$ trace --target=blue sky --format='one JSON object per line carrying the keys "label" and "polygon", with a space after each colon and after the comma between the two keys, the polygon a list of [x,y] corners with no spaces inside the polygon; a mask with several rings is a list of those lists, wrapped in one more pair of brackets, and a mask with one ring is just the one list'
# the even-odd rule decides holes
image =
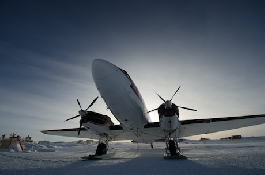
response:
{"label": "blue sky", "polygon": [[[105,59],[126,70],[130,75],[138,87],[149,110],[156,108],[162,103],[153,91],[157,91],[165,99],[170,98],[178,86],[183,85],[173,101],[179,105],[197,109],[198,112],[180,110],[180,120],[199,118],[223,117],[265,113],[265,81],[264,77],[265,71],[265,22],[264,1],[151,1],[25,1],[8,1],[2,0],[0,4],[0,56],[1,60],[0,71],[0,134],[18,133],[24,136],[29,134],[37,139],[52,140],[63,140],[64,138],[43,135],[40,130],[78,127],[79,123],[78,119],[66,122],[64,120],[77,114],[79,108],[75,101],[77,97],[85,108],[98,94],[92,78],[91,67],[93,59]],[[242,133],[248,136],[265,134],[264,124],[233,132]],[[101,98],[91,109],[112,116]],[[152,113],[153,120],[157,121],[157,113]],[[232,132],[220,133],[229,136]]]}

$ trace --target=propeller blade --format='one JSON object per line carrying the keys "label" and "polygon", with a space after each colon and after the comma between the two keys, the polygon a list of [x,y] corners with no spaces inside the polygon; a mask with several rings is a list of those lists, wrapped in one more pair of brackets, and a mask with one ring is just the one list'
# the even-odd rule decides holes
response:
{"label": "propeller blade", "polygon": [[179,86],[177,90],[176,90],[174,94],[170,100],[171,102],[173,98],[179,90],[181,86]]}
{"label": "propeller blade", "polygon": [[158,107],[157,109],[153,109],[153,110],[146,112],[148,113],[152,112],[156,110],[158,110]]}
{"label": "propeller blade", "polygon": [[80,115],[79,114],[66,120],[64,121],[68,121],[75,118],[79,117]]}
{"label": "propeller blade", "polygon": [[80,121],[80,126],[78,131],[78,135],[80,135],[80,133],[82,125],[82,118]]}
{"label": "propeller blade", "polygon": [[197,110],[185,107],[177,106],[178,107],[184,109],[193,111],[197,111]]}
{"label": "propeller blade", "polygon": [[80,108],[81,109],[82,109],[81,105],[78,99],[77,98],[77,102]]}
{"label": "propeller blade", "polygon": [[155,92],[159,97],[162,101],[167,102],[156,92]]}
{"label": "propeller blade", "polygon": [[99,97],[97,96],[87,108],[86,111],[94,104]]}

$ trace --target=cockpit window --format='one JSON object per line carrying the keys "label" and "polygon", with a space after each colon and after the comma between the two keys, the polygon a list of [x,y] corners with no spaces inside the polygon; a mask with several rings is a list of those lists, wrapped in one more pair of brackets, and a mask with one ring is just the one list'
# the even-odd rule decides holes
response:
{"label": "cockpit window", "polygon": [[128,72],[122,69],[120,69],[127,77],[127,78],[131,79],[128,73],[126,73]]}
{"label": "cockpit window", "polygon": [[130,86],[135,93],[142,102],[142,98],[141,94],[140,94],[138,89],[131,78],[130,77],[128,73],[126,73],[128,72],[122,69],[120,69],[126,76],[131,83],[131,85]]}

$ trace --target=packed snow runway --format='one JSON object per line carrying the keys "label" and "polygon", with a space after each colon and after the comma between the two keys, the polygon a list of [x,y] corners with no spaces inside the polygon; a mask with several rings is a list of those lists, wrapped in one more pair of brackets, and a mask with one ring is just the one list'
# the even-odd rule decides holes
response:
{"label": "packed snow runway", "polygon": [[66,143],[54,144],[46,146],[40,145],[26,145],[27,150],[20,152],[5,150],[0,150],[0,174],[10,175],[11,174],[57,174],[98,174],[102,175],[105,174],[134,174],[179,174],[183,175],[188,174],[236,174],[240,175],[249,174],[265,174],[265,137],[258,138],[245,138],[238,140],[226,140],[222,141],[218,140],[206,141],[185,141],[180,144],[183,154],[189,158],[186,160],[163,160],[164,148],[164,143],[154,143],[154,150],[147,144],[126,143],[116,142],[110,143],[110,148],[116,148],[111,151],[116,153],[113,156],[104,160],[91,161],[82,161],[81,157],[95,152],[96,144],[87,145],[87,144]]}

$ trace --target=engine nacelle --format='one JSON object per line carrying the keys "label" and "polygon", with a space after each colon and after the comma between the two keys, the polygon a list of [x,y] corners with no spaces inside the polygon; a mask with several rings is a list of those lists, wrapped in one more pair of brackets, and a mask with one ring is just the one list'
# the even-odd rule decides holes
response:
{"label": "engine nacelle", "polygon": [[160,105],[158,109],[159,119],[161,129],[162,129],[167,132],[171,133],[176,131],[179,127],[179,121],[178,116],[179,118],[179,112],[178,108],[175,104],[170,102],[171,101],[166,101],[166,102]]}
{"label": "engine nacelle", "polygon": [[107,133],[109,130],[110,126],[114,126],[114,124],[111,120],[111,118],[106,115],[102,115],[102,114],[94,112],[95,111],[86,111],[86,114],[83,116],[82,117],[81,122],[82,120],[82,125],[93,130],[98,132],[99,133]]}

